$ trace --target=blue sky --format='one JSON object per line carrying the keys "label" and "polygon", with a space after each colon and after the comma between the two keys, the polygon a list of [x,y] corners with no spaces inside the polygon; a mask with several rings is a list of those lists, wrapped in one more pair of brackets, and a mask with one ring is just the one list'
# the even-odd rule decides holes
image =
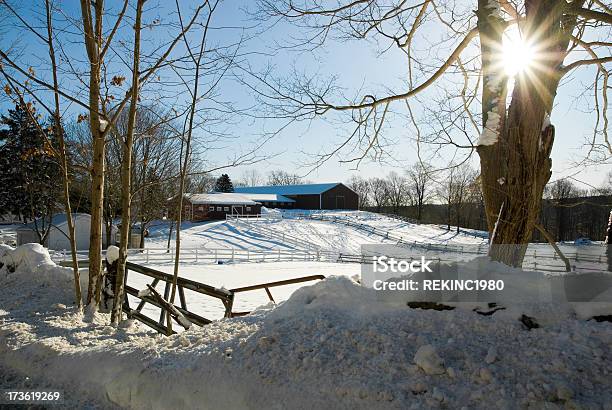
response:
{"label": "blue sky", "polygon": [[[272,55],[244,57],[255,67],[261,68],[270,63],[279,77],[289,76],[292,68],[308,74],[317,73],[320,79],[338,75],[337,83],[345,90],[347,95],[358,95],[357,90],[381,96],[387,88],[399,91],[405,91],[406,64],[402,53],[393,49],[383,55],[378,52],[387,44],[364,41],[330,41],[323,47],[312,52],[282,51],[277,49],[277,44],[287,44],[301,32],[296,28],[287,24],[279,24],[263,33],[257,33],[260,29],[251,27],[256,23],[244,11],[244,7],[254,9],[254,0],[235,0],[222,3],[213,19],[213,26],[225,28],[214,31],[214,41],[220,44],[229,42],[243,34],[249,39],[240,51],[247,52],[266,52]],[[612,164],[586,168],[576,168],[573,163],[584,154],[583,142],[591,135],[595,118],[586,105],[592,101],[576,98],[593,79],[594,69],[583,69],[560,88],[551,120],[556,127],[556,138],[552,153],[553,163],[553,180],[571,175],[587,184],[598,186],[603,182],[605,174],[612,169]],[[265,152],[278,155],[259,164],[227,170],[233,178],[238,178],[246,168],[255,168],[264,174],[271,169],[282,169],[300,174],[308,173],[312,169],[306,165],[313,158],[306,154],[332,149],[350,132],[350,128],[338,123],[338,118],[333,116],[289,127],[264,146]],[[393,158],[387,158],[386,164],[362,162],[357,172],[352,164],[341,164],[335,157],[307,176],[309,180],[318,182],[347,180],[350,176],[356,174],[366,177],[384,175],[393,170],[401,172],[417,160],[413,139],[415,133],[405,118],[395,116],[388,122],[385,133],[389,141],[394,142],[386,148]],[[261,132],[277,129],[281,123],[274,120],[254,120],[237,118],[221,128],[233,138],[217,145],[206,154],[210,163],[219,164],[239,149],[257,141]],[[150,47],[167,32],[163,24],[174,19],[172,12],[173,2],[149,0],[144,22],[160,19],[163,25],[144,33]],[[219,90],[223,99],[233,101],[236,106],[246,107],[253,103],[251,95],[242,85],[228,77]],[[32,59],[43,50],[31,39],[21,39]],[[64,1],[61,8],[67,15],[78,16],[80,11],[76,2]],[[428,27],[424,37],[416,39],[416,48],[426,49],[425,37],[441,35]],[[84,56],[84,48],[80,43],[66,45],[70,53],[80,56]],[[441,164],[448,161],[452,153],[448,151],[433,160]],[[9,31],[2,41],[3,45],[14,40],[15,33]],[[36,10],[24,8],[24,13],[31,17]],[[119,34],[131,39],[129,29]],[[183,1],[186,8],[197,1]],[[121,64],[117,64],[117,72],[125,72]],[[116,7],[117,2],[107,1],[109,7]],[[81,111],[75,107],[70,107],[75,113]],[[477,166],[477,154],[472,161]],[[1,105],[6,108],[6,100]]]}

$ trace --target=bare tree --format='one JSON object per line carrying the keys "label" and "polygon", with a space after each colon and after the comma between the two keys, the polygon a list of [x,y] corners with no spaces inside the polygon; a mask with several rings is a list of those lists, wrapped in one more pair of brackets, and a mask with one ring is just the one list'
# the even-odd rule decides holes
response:
{"label": "bare tree", "polygon": [[422,221],[422,214],[424,205],[429,201],[433,193],[433,190],[430,185],[433,168],[428,164],[419,162],[415,164],[406,172],[408,180],[409,188],[415,200],[415,204],[417,208],[417,220]]}
{"label": "bare tree", "polygon": [[387,185],[389,193],[389,201],[394,213],[398,213],[400,207],[406,205],[412,197],[409,192],[406,178],[400,175],[397,172],[391,171],[387,177]]}
{"label": "bare tree", "polygon": [[139,97],[140,77],[140,56],[141,38],[142,16],[145,0],[137,0],[135,21],[134,26],[134,35],[132,69],[132,76],[131,95],[128,116],[127,132],[123,144],[123,158],[121,170],[121,188],[122,222],[120,231],[119,258],[117,265],[117,273],[115,287],[114,301],[111,316],[111,322],[116,324],[122,319],[122,308],[124,301],[124,285],[127,257],[127,253],[131,223],[132,181],[132,156],[134,141],[134,133],[136,121],[137,107]]}
{"label": "bare tree", "polygon": [[377,213],[381,211],[383,207],[390,205],[390,197],[391,195],[389,186],[388,181],[382,178],[372,178],[368,181],[371,188],[372,196],[372,200],[376,208]]}
{"label": "bare tree", "polygon": [[358,196],[358,208],[361,209],[364,207],[369,206],[370,204],[372,192],[372,188],[368,180],[356,175],[352,175],[346,185],[353,190]]}
{"label": "bare tree", "polygon": [[264,177],[261,174],[257,169],[248,169],[243,172],[239,181],[238,181],[233,185],[238,186],[259,186],[264,185],[265,181]]}
{"label": "bare tree", "polygon": [[[340,93],[341,87],[333,81],[319,80],[320,76],[292,79],[275,79],[266,72],[262,74],[246,70],[245,81],[252,81],[260,91],[259,97],[282,118],[310,119],[322,115],[336,115],[354,122],[355,128],[332,152],[318,155],[319,163],[338,156],[340,152],[362,152],[345,160],[358,163],[369,155],[379,158],[384,149],[384,124],[398,108],[405,107],[407,116],[417,129],[418,144],[429,142],[437,149],[448,147],[477,152],[480,158],[482,187],[489,232],[498,224],[489,255],[494,259],[515,266],[520,266],[539,214],[543,190],[551,175],[551,152],[555,131],[550,118],[560,81],[586,65],[596,67],[595,86],[597,122],[587,156],[612,155],[612,146],[608,138],[607,99],[609,71],[605,65],[611,61],[608,26],[612,21],[611,8],[602,2],[527,0],[519,4],[501,0],[478,0],[471,4],[422,2],[339,1],[327,6],[317,1],[259,0],[260,12],[264,17],[294,22],[305,33],[298,46],[315,48],[333,40],[366,39],[377,40],[385,52],[394,46],[405,55],[408,75],[406,90],[387,90],[382,96],[372,92],[355,92],[349,97]],[[509,30],[517,30],[523,42],[534,53],[527,68],[511,74],[504,66],[504,40]],[[440,99],[430,98],[431,106],[418,98],[435,85],[442,89]],[[413,101],[422,102],[429,117],[419,123],[411,106]],[[437,42],[423,43],[432,29],[442,32]],[[509,89],[509,77],[515,81]],[[473,57],[479,52],[480,60]]]}
{"label": "bare tree", "polygon": [[555,210],[557,226],[557,240],[560,241],[564,240],[566,233],[566,208],[571,205],[566,201],[570,198],[574,198],[579,196],[584,193],[580,191],[577,186],[567,179],[559,179],[546,186],[545,191],[552,201],[553,206]]}
{"label": "bare tree", "polygon": [[[123,26],[122,23],[128,9],[128,0],[122,1],[115,17],[106,12],[104,1],[80,0],[80,18],[67,17],[68,27],[63,29],[62,33],[65,37],[64,42],[81,42],[85,44],[86,62],[82,66],[76,67],[77,59],[72,55],[68,56],[65,48],[60,45],[63,60],[67,68],[60,72],[75,81],[58,81],[59,87],[55,87],[30,67],[24,53],[19,53],[10,45],[3,45],[0,51],[0,62],[6,70],[11,70],[9,75],[37,101],[44,105],[43,98],[44,91],[56,91],[59,96],[80,109],[85,109],[86,113],[78,118],[88,121],[92,151],[89,155],[91,161],[86,168],[90,173],[90,209],[92,220],[90,230],[90,258],[87,303],[91,306],[90,311],[96,311],[101,297],[102,276],[101,263],[102,231],[102,220],[104,208],[105,160],[106,137],[120,114],[129,101],[133,87],[129,87],[123,95],[115,96],[110,87],[121,88],[124,77],[117,75],[110,77],[107,58],[109,54],[118,54],[117,49],[112,46],[114,38]],[[181,37],[181,32],[177,37],[156,47],[148,59],[149,65],[138,73],[140,84],[145,84],[164,63]],[[35,38],[40,38],[33,25],[29,24],[23,16],[19,15],[20,25],[32,29]],[[183,29],[187,30],[193,25],[203,5],[195,9],[194,14],[188,24],[184,25]],[[109,30],[104,29],[104,22],[113,22]],[[6,1],[1,1],[1,5],[12,9]]]}
{"label": "bare tree", "polygon": [[273,170],[268,173],[267,185],[295,185],[305,183],[302,177],[296,174],[292,174],[282,170]]}
{"label": "bare tree", "polygon": [[[251,165],[265,159],[255,154],[267,140],[262,141],[241,153],[237,153],[224,164],[208,168],[202,171],[194,170],[192,146],[196,130],[213,132],[209,127],[227,122],[231,107],[225,106],[218,109],[202,106],[209,99],[217,93],[221,87],[221,80],[226,76],[228,71],[235,63],[234,59],[241,46],[241,41],[225,46],[212,46],[209,42],[212,20],[219,1],[207,1],[205,16],[200,24],[200,39],[196,42],[183,35],[182,39],[187,51],[187,57],[184,63],[175,62],[175,71],[190,98],[187,107],[182,136],[178,185],[178,189],[176,193],[175,257],[172,286],[169,303],[174,303],[176,293],[181,251],[181,229],[184,194],[188,179],[198,175],[204,175],[208,177],[216,171],[226,168],[244,165]],[[166,315],[168,332],[172,333],[172,321],[170,315]],[[179,19],[182,23],[182,12],[177,0],[176,7]]]}

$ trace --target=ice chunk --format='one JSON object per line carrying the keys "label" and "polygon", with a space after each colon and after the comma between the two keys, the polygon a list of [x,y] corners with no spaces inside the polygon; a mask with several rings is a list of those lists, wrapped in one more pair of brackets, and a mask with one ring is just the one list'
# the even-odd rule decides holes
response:
{"label": "ice chunk", "polygon": [[443,366],[443,361],[437,353],[435,349],[432,345],[428,344],[420,347],[417,351],[414,357],[414,361],[426,374],[431,375],[444,374],[445,370]]}

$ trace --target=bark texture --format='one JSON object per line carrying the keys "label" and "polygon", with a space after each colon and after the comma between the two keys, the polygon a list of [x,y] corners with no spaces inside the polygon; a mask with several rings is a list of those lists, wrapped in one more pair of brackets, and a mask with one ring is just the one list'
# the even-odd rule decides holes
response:
{"label": "bark texture", "polygon": [[124,286],[127,255],[131,223],[132,171],[134,137],[139,91],[139,71],[140,49],[141,19],[144,0],[138,0],[134,28],[134,43],[132,77],[132,87],[131,98],[128,116],[128,125],[123,148],[123,157],[121,178],[122,184],[122,194],[121,198],[122,206],[122,221],[120,233],[119,258],[117,266],[117,273],[115,285],[115,294],[111,318],[111,323],[118,323],[122,318],[122,310],[124,295]]}
{"label": "bark texture", "polygon": [[521,266],[528,243],[538,220],[544,187],[550,179],[552,162],[550,155],[555,134],[555,128],[544,120],[550,115],[558,86],[563,73],[562,64],[565,57],[571,32],[575,25],[575,19],[564,15],[565,2],[537,0],[525,1],[526,17],[521,29],[524,36],[536,49],[536,58],[531,67],[516,76],[509,107],[506,109],[507,91],[507,78],[500,62],[502,49],[502,35],[505,27],[501,18],[491,11],[491,0],[479,0],[478,25],[480,31],[483,66],[483,128],[492,113],[499,115],[500,119],[496,129],[497,141],[491,145],[482,145],[478,147],[481,164],[482,187],[488,226],[493,227],[499,219],[490,249],[490,258],[514,266]]}
{"label": "bark texture", "polygon": [[100,98],[102,28],[103,19],[104,0],[93,2],[89,0],[80,0],[83,24],[83,32],[89,63],[89,118],[93,147],[93,155],[91,171],[92,186],[91,199],[91,217],[89,259],[89,277],[87,297],[87,305],[94,304],[94,309],[98,307],[101,299],[102,277],[102,222],[104,187],[105,148],[105,133],[101,128],[101,119],[99,106]]}

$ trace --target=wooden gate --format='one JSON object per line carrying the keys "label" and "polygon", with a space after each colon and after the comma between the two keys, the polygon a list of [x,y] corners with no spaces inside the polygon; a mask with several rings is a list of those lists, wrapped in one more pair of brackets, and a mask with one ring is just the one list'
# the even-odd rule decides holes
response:
{"label": "wooden gate", "polygon": [[[275,302],[271,292],[270,288],[311,281],[325,279],[324,275],[313,275],[237,288],[229,290],[208,285],[178,276],[177,281],[177,291],[180,305],[169,304],[169,298],[173,279],[173,275],[134,263],[126,262],[124,311],[129,318],[136,319],[163,334],[168,335],[173,334],[167,326],[167,314],[180,325],[189,328],[182,319],[186,319],[191,323],[199,326],[203,326],[212,322],[212,320],[189,311],[185,294],[185,288],[206,297],[217,299],[223,304],[225,310],[224,317],[228,318],[246,315],[251,312],[233,312],[232,310],[236,294],[263,289],[266,293],[270,301]],[[132,271],[152,278],[152,282],[147,285],[147,290],[139,290],[126,284],[131,270]],[[147,302],[161,309],[159,320],[157,321],[143,314],[142,310]],[[130,306],[128,294],[141,300],[134,309]],[[161,282],[165,283],[163,296],[157,292],[155,288]]]}

